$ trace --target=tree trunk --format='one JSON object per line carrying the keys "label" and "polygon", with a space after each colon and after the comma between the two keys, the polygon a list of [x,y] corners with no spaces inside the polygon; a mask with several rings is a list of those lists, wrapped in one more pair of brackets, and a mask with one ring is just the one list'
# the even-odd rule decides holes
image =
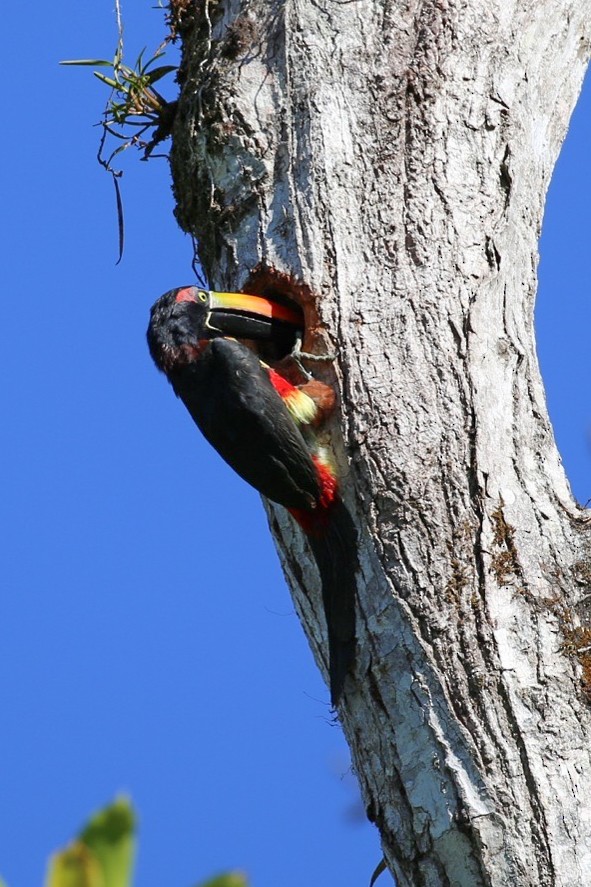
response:
{"label": "tree trunk", "polygon": [[[171,0],[184,47],[172,162],[180,225],[200,238],[202,259],[214,289],[273,285],[303,302],[307,320],[306,350],[336,354],[336,361],[318,365],[318,375],[338,388],[342,406],[330,429],[346,499],[355,516],[361,537],[357,666],[339,711],[369,816],[380,829],[385,856],[401,887],[588,885],[591,879],[591,623],[586,603],[591,594],[591,547],[585,513],[572,498],[552,436],[535,350],[533,320],[538,238],[546,189],[585,72],[591,39],[591,0],[225,0]],[[325,634],[316,573],[298,529],[283,510],[271,506],[271,522],[301,618],[317,660],[325,668]]]}

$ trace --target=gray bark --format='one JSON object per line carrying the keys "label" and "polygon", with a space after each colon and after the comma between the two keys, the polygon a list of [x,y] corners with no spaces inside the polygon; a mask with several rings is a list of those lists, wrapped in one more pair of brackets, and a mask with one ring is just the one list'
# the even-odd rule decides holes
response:
{"label": "gray bark", "polygon": [[[591,742],[591,630],[585,601],[591,593],[591,549],[586,514],[573,500],[554,444],[536,357],[533,326],[538,240],[546,189],[590,57],[591,0],[230,0],[200,3],[185,16],[183,78],[172,156],[179,223],[201,239],[202,257],[214,288],[240,288],[259,265],[307,285],[308,350],[338,353],[317,374],[338,387],[342,406],[330,430],[340,464],[344,496],[356,516],[362,538],[357,669],[339,712],[369,816],[380,829],[386,859],[400,886],[586,885],[591,881]],[[296,528],[280,509],[271,508],[271,519],[298,609],[318,663],[324,668],[325,636],[315,571]]]}

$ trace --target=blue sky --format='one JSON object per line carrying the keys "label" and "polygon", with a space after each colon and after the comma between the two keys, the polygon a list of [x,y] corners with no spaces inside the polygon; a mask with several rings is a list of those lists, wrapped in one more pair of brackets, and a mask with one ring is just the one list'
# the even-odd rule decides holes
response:
{"label": "blue sky", "polygon": [[[90,813],[123,789],[131,794],[141,817],[137,887],[187,887],[230,866],[247,870],[254,887],[299,887],[303,884],[365,885],[381,856],[375,829],[355,816],[356,794],[347,752],[290,601],[258,496],[229,471],[201,439],[186,413],[149,361],[144,338],[149,306],[166,288],[191,281],[191,242],[176,228],[166,161],[126,159],[123,183],[127,242],[124,260],[118,268],[115,206],[111,182],[95,162],[99,119],[106,92],[87,70],[58,68],[59,58],[110,56],[116,37],[111,4],[60,0],[29,17],[25,36],[18,7],[7,6],[5,59],[8,132],[1,145],[5,256],[2,266],[5,322],[2,328],[3,474],[0,522],[3,544],[0,604],[0,709],[4,716],[0,744],[0,873],[11,887],[41,885],[48,853],[66,842]],[[580,104],[552,186],[543,240],[538,320],[541,358],[558,440],[578,499],[589,499],[591,393],[587,384],[590,171],[591,91]],[[145,2],[124,4],[128,55],[160,41],[163,14]]]}

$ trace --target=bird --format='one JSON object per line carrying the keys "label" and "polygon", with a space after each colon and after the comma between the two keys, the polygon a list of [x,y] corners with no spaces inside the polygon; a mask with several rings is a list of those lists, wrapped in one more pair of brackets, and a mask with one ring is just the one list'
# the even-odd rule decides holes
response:
{"label": "bird", "polygon": [[340,495],[337,474],[329,454],[319,443],[315,429],[335,400],[331,388],[310,378],[302,385],[293,384],[278,368],[269,367],[245,342],[260,341],[285,342],[293,339],[304,323],[298,309],[264,297],[237,293],[216,293],[190,285],[172,289],[159,298],[152,307],[147,334],[149,351],[157,368],[163,372],[201,432],[222,458],[248,483],[268,499],[286,508],[303,530],[319,570],[328,639],[328,667],[331,703],[335,710],[341,700],[347,675],[354,669],[356,641],[355,574],[358,568],[357,533],[354,521]]}

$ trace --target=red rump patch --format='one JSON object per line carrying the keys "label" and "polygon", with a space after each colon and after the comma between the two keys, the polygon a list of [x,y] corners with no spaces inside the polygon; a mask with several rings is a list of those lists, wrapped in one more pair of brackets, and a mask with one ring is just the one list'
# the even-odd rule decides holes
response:
{"label": "red rump patch", "polygon": [[300,525],[306,534],[321,532],[326,525],[330,517],[330,512],[337,497],[338,482],[329,465],[318,455],[313,455],[312,458],[316,468],[320,489],[320,495],[315,508],[310,510],[296,509],[288,509],[291,514]]}
{"label": "red rump patch", "polygon": [[279,395],[284,399],[292,393],[297,393],[299,390],[281,375],[269,367],[268,373],[271,383]]}
{"label": "red rump patch", "polygon": [[335,499],[337,491],[337,480],[329,465],[317,455],[313,455],[313,460],[317,469],[317,473],[321,488],[321,492],[319,502],[319,506],[324,509],[328,509],[333,503]]}
{"label": "red rump patch", "polygon": [[[317,453],[312,456],[315,467],[320,490],[320,494],[314,507],[309,510],[299,509],[288,509],[293,516],[307,534],[321,532],[328,522],[331,510],[337,496],[338,482],[329,464]],[[283,376],[271,368],[268,369],[269,378],[275,390],[284,400],[293,395],[299,395],[302,391],[292,384]]]}

